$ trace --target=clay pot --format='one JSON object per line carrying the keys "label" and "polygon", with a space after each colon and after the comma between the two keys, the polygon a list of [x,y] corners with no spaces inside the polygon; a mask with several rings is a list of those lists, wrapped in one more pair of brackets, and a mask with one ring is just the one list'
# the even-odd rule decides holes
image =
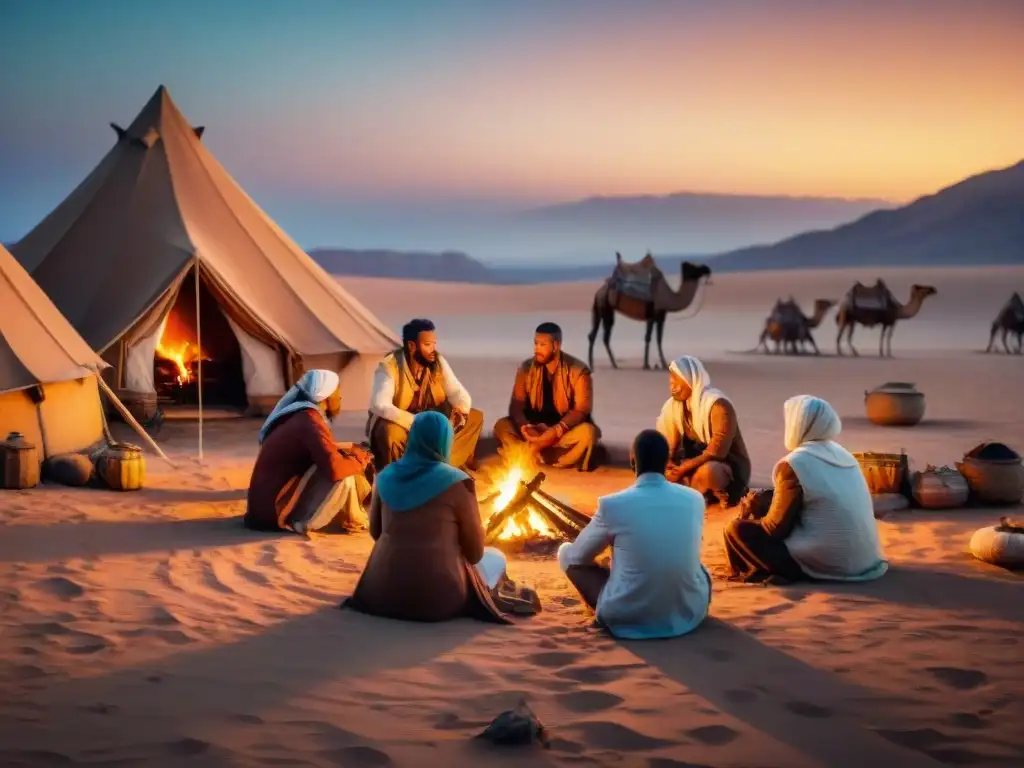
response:
{"label": "clay pot", "polygon": [[140,447],[126,443],[113,443],[102,451],[96,461],[96,473],[110,489],[125,491],[142,489],[145,477],[145,461]]}
{"label": "clay pot", "polygon": [[889,382],[870,392],[865,391],[865,405],[867,417],[873,424],[887,426],[913,426],[921,421],[925,412],[925,395],[918,391],[913,383]]}
{"label": "clay pot", "polygon": [[976,501],[982,504],[999,505],[1011,505],[1020,503],[1024,492],[1024,469],[1020,456],[1010,448],[1000,443],[987,442],[979,445],[964,455],[962,462],[956,464],[956,468],[965,478]]}
{"label": "clay pot", "polygon": [[1003,518],[1001,525],[978,529],[971,538],[969,546],[971,553],[978,559],[991,564],[1014,570],[1024,569],[1024,529]]}
{"label": "clay pot", "polygon": [[36,446],[32,443],[28,442],[22,434],[17,432],[10,432],[4,441],[0,442],[0,488],[7,489],[24,489],[34,487],[40,483],[41,464]]}
{"label": "clay pot", "polygon": [[912,481],[912,494],[918,505],[927,509],[944,509],[962,507],[966,505],[970,491],[968,483],[964,476],[955,470],[945,467],[937,468],[929,465],[925,471],[916,473]]}

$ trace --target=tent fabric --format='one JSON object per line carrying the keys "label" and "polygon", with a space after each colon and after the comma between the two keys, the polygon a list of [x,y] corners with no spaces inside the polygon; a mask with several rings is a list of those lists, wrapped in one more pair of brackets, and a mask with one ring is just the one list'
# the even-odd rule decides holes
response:
{"label": "tent fabric", "polygon": [[40,460],[56,454],[86,450],[104,439],[102,410],[96,374],[109,366],[86,343],[10,253],[0,245],[0,441],[11,432],[20,432],[39,449]]}
{"label": "tent fabric", "polygon": [[246,194],[207,149],[161,85],[128,128],[119,131],[116,143],[90,175],[55,209],[11,250],[90,345],[102,352],[121,339],[182,286],[182,279],[198,260],[201,275],[230,318],[252,336],[278,344],[284,354],[310,369],[308,358],[330,356],[347,364],[362,356],[377,360],[400,344],[394,334],[307,255]]}
{"label": "tent fabric", "polygon": [[106,363],[92,350],[24,269],[4,247],[0,244],[0,392],[22,389],[40,384],[74,380],[90,376],[107,367]]}

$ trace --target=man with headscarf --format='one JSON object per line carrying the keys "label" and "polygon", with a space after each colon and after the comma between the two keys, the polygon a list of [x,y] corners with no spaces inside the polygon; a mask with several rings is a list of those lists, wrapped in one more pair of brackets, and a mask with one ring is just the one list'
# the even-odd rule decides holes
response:
{"label": "man with headscarf", "polygon": [[[631,456],[637,482],[630,488],[601,498],[594,516],[574,542],[563,544],[558,551],[559,566],[587,604],[596,611],[598,621],[617,637],[631,639],[664,638],[686,634],[696,628],[707,616],[711,598],[711,579],[700,559],[704,518],[704,500],[697,491],[667,482],[664,475],[670,451],[664,436],[654,430],[645,430],[634,439]],[[598,555],[609,546],[613,549],[610,569],[595,562]]]}
{"label": "man with headscarf", "polygon": [[537,327],[534,338],[534,356],[522,363],[517,370],[507,417],[501,419],[494,425],[494,434],[504,453],[511,445],[526,443],[541,461],[559,468],[574,467],[588,472],[593,466],[593,454],[600,437],[600,431],[592,419],[593,387],[590,369],[582,362],[562,351],[562,329],[554,322],[544,322]]}
{"label": "man with headscarf", "polygon": [[449,364],[438,351],[435,325],[428,319],[413,319],[402,328],[403,347],[387,355],[374,373],[367,432],[376,468],[380,470],[401,457],[405,450],[410,430],[415,414],[426,411],[437,411],[449,418],[455,431],[455,440],[452,451],[452,463],[457,467],[471,465],[483,424],[483,414],[471,406],[471,397],[456,377]]}
{"label": "man with headscarf", "polygon": [[805,394],[785,401],[785,446],[790,453],[776,464],[773,474],[774,482],[769,509],[762,515],[752,495],[744,500],[744,511],[725,529],[725,546],[734,579],[756,582],[771,581],[790,582],[807,578],[843,581],[865,581],[880,577],[887,569],[874,516],[871,494],[856,459],[833,439],[841,432],[841,419],[826,401]]}
{"label": "man with headscarf", "polygon": [[750,459],[739,426],[736,411],[730,400],[719,390],[711,387],[710,377],[700,360],[691,356],[682,356],[670,364],[670,397],[663,406],[657,422],[657,430],[664,435],[669,444],[671,460],[665,475],[668,479],[695,489],[711,501],[716,501],[724,507],[736,504],[747,490],[751,469]]}
{"label": "man with headscarf", "polygon": [[368,499],[371,488],[364,474],[372,456],[358,445],[342,449],[335,442],[328,423],[340,412],[341,398],[338,373],[318,369],[306,372],[275,406],[259,432],[259,450],[249,485],[244,523],[249,528],[260,530],[293,530],[301,534],[324,529],[353,529],[365,524],[364,502]]}

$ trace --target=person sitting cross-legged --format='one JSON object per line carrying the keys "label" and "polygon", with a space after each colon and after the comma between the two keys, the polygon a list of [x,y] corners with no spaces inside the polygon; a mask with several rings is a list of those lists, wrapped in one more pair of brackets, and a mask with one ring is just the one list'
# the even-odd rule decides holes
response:
{"label": "person sitting cross-legged", "polygon": [[534,338],[534,356],[521,364],[517,371],[507,417],[501,419],[494,425],[494,434],[500,445],[500,452],[504,453],[514,444],[526,444],[541,462],[559,468],[574,468],[587,472],[594,467],[594,455],[601,433],[592,420],[593,387],[590,369],[582,362],[562,351],[562,330],[556,323],[546,322],[537,327]]}
{"label": "person sitting cross-legged", "polygon": [[[688,634],[707,617],[711,596],[711,578],[700,561],[705,504],[700,492],[669,482],[664,475],[669,456],[669,444],[657,430],[645,430],[639,434],[632,445],[632,461],[637,478],[633,487],[601,498],[594,516],[574,542],[563,544],[558,551],[558,563],[585,602],[596,611],[597,620],[614,636],[629,639],[664,638]],[[611,547],[611,568],[599,565],[594,561],[607,546]]]}
{"label": "person sitting cross-legged", "polygon": [[791,452],[776,464],[770,505],[757,493],[744,498],[742,516],[728,525],[724,533],[726,552],[734,579],[751,582],[789,582],[810,579],[845,581],[866,581],[880,577],[887,571],[869,489],[856,458],[834,440],[841,432],[841,420],[828,402],[805,394],[785,401],[785,447]]}

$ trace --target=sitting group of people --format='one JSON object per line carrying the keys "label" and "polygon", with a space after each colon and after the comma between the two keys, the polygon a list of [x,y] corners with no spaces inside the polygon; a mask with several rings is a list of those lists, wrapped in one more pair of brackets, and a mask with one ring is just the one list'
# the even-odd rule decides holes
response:
{"label": "sitting group of people", "polygon": [[[751,465],[732,402],[716,388],[699,359],[683,355],[669,366],[670,394],[653,429],[641,431],[630,448],[636,480],[632,487],[599,499],[597,510],[575,541],[561,545],[557,558],[563,571],[604,627],[616,636],[630,638],[671,637],[689,632],[706,618],[711,600],[711,577],[700,559],[706,506],[740,506],[740,515],[725,528],[724,543],[733,580],[784,583],[807,579],[858,581],[876,578],[887,570],[866,482],[854,457],[835,441],[842,423],[828,402],[803,394],[784,403],[786,456],[775,465],[771,490],[748,493]],[[403,328],[404,347],[387,356],[375,373],[367,433],[369,446],[337,446],[327,423],[340,411],[339,377],[331,371],[308,371],[274,408],[259,432],[260,448],[249,489],[245,522],[251,528],[299,531],[369,529],[375,545],[347,607],[374,615],[417,621],[439,621],[465,616],[502,622],[519,594],[507,576],[505,554],[484,544],[484,529],[471,470],[484,419],[445,359],[437,352],[435,328],[428,320],[414,320]],[[516,442],[529,447],[539,463],[589,471],[595,464],[600,432],[591,417],[593,387],[589,368],[561,350],[561,330],[551,322],[536,328],[533,357],[517,369],[508,414],[493,427],[503,452]]]}

